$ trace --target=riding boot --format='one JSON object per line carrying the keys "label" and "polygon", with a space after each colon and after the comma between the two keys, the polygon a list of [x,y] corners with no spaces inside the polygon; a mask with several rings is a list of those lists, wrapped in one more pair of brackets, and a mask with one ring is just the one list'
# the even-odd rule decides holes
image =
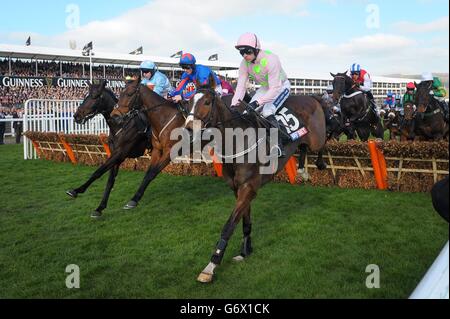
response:
{"label": "riding boot", "polygon": [[279,153],[279,157],[285,157],[286,155],[285,151],[284,150],[283,140],[282,133],[283,128],[281,127],[280,126],[277,120],[274,115],[270,115],[270,116],[266,118],[274,128],[276,128],[279,130],[278,135],[278,143]]}

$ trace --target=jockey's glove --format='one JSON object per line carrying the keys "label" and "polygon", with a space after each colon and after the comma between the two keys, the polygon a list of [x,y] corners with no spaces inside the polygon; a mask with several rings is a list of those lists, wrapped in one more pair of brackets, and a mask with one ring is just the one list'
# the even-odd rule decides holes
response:
{"label": "jockey's glove", "polygon": [[252,101],[249,105],[249,107],[250,107],[254,110],[255,110],[260,107],[259,103],[256,101],[253,102]]}

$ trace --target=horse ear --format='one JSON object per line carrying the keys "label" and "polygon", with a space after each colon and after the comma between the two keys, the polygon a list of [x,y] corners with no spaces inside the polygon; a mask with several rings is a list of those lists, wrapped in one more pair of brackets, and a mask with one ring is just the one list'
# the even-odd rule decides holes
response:
{"label": "horse ear", "polygon": [[337,75],[330,72],[330,74],[334,79],[336,76]]}
{"label": "horse ear", "polygon": [[217,85],[216,82],[215,78],[213,74],[210,74],[210,80],[209,78],[210,87],[214,90],[215,90]]}

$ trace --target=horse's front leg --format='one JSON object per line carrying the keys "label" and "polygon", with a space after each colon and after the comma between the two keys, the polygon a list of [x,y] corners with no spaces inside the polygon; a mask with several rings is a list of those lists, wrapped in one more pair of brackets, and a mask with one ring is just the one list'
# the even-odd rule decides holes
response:
{"label": "horse's front leg", "polygon": [[251,217],[251,207],[249,206],[247,212],[243,212],[243,218],[242,216],[243,222],[243,240],[241,246],[241,250],[240,255],[237,256],[232,259],[239,262],[242,261],[249,256],[250,256],[253,251],[253,249],[251,241],[251,232],[252,228]]}
{"label": "horse's front leg", "polygon": [[110,174],[104,193],[102,200],[99,206],[91,215],[92,218],[99,218],[102,216],[102,212],[107,206],[108,200],[112,189],[119,171],[119,168],[121,163],[117,163],[110,171]]}
{"label": "horse's front leg", "polygon": [[67,191],[66,194],[73,198],[77,198],[78,194],[83,194],[89,188],[91,184],[102,176],[108,171],[114,167],[118,163],[122,163],[125,158],[125,156],[121,153],[123,152],[119,152],[115,154],[114,154],[92,174],[88,181],[77,189]]}
{"label": "horse's front leg", "polygon": [[310,177],[308,173],[305,168],[306,157],[307,153],[307,145],[305,144],[301,144],[300,146],[300,150],[298,160],[299,163],[298,168],[298,173],[301,177],[304,182],[308,181]]}
{"label": "horse's front leg", "polygon": [[127,203],[124,207],[124,209],[129,210],[136,208],[139,202],[142,198],[144,194],[147,187],[170,162],[171,161],[170,156],[170,148],[166,148],[161,154],[161,151],[155,148],[153,148],[151,156],[151,163],[149,169],[148,169],[144,178],[138,190],[135,194],[131,201]]}
{"label": "horse's front leg", "polygon": [[[210,262],[207,266],[201,273],[197,279],[199,282],[206,283],[212,282],[215,268],[220,264],[223,258],[228,242],[232,235],[238,223],[245,213],[249,213],[251,201],[256,197],[256,192],[253,185],[249,183],[240,186],[237,192],[237,200],[235,208],[223,229],[219,242],[217,243],[215,251],[211,258]],[[249,234],[250,228],[247,233]]]}

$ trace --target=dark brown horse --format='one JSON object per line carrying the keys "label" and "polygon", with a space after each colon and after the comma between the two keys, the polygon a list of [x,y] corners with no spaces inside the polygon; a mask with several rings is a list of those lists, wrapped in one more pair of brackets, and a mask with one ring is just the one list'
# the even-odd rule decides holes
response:
{"label": "dark brown horse", "polygon": [[350,140],[355,138],[354,134],[355,130],[362,141],[367,141],[371,134],[376,137],[382,139],[384,136],[384,131],[381,120],[371,106],[368,97],[361,91],[357,87],[351,78],[345,73],[339,73],[335,75],[331,73],[334,79],[333,82],[333,98],[340,103],[342,114],[344,118],[344,122],[348,131],[348,136]]}
{"label": "dark brown horse", "polygon": [[[311,151],[319,151],[325,146],[326,137],[325,119],[321,104],[314,98],[306,96],[292,96],[285,102],[284,106],[289,108],[294,114],[304,122],[309,133],[298,140],[285,145],[286,158],[273,157],[277,168],[264,175],[260,170],[264,163],[258,160],[255,164],[248,161],[240,162],[236,158],[223,164],[223,171],[224,179],[234,192],[236,199],[236,205],[230,217],[223,228],[221,236],[209,264],[198,277],[198,281],[207,283],[212,281],[215,269],[222,261],[226,247],[238,223],[243,219],[243,241],[240,255],[235,258],[240,261],[252,253],[251,237],[251,202],[257,195],[258,190],[264,185],[272,180],[275,175],[279,172],[301,144],[307,145]],[[215,93],[212,88],[199,90],[191,103],[191,113],[186,122],[185,128],[192,130],[195,121],[201,121],[201,128],[217,128],[221,133],[222,137],[226,136],[226,131],[232,129],[250,130],[256,126],[251,118],[252,113],[248,116],[244,116],[240,113],[227,107]],[[248,149],[251,145],[247,139],[233,144],[233,153],[242,148]],[[229,143],[222,138],[219,143]]]}
{"label": "dark brown horse", "polygon": [[143,155],[150,146],[148,135],[141,132],[137,124],[141,120],[137,117],[130,117],[122,123],[119,124],[111,118],[110,114],[114,109],[118,101],[113,92],[106,88],[107,82],[103,80],[99,83],[91,85],[88,95],[78,109],[74,116],[75,121],[81,125],[98,114],[102,114],[106,121],[110,129],[110,133],[108,142],[111,152],[110,158],[94,172],[87,182],[75,189],[66,192],[71,198],[77,198],[79,194],[84,194],[91,184],[109,171],[110,173],[104,194],[101,202],[97,209],[91,214],[91,218],[100,218],[104,209],[107,207],[108,200],[121,164],[127,158],[137,158]]}
{"label": "dark brown horse", "polygon": [[396,109],[392,109],[387,112],[387,113],[384,118],[384,128],[388,130],[390,136],[390,140],[397,140],[397,136],[400,140],[402,135],[401,128],[403,118],[400,112],[401,111]]}
{"label": "dark brown horse", "polygon": [[406,103],[404,106],[404,113],[403,120],[402,122],[400,131],[401,135],[400,140],[403,141],[413,141],[415,138],[415,124],[416,106],[412,103]]}
{"label": "dark brown horse", "polygon": [[416,134],[426,140],[438,140],[447,137],[448,139],[449,129],[448,124],[445,120],[443,110],[440,105],[439,101],[430,95],[433,83],[432,81],[425,81],[418,84],[416,83],[417,90],[416,99],[417,110],[415,128]]}

